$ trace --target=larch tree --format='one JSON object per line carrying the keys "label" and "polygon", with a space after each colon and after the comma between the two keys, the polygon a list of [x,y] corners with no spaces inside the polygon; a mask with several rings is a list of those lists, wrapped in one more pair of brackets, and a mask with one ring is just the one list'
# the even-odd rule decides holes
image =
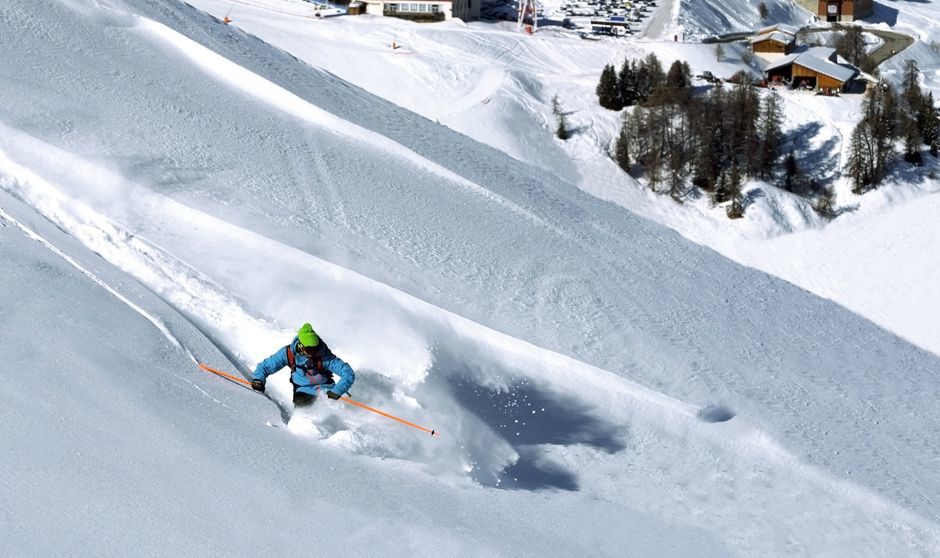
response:
{"label": "larch tree", "polygon": [[607,109],[617,111],[621,110],[623,106],[620,102],[620,98],[618,90],[616,71],[612,65],[608,64],[603,70],[598,84],[596,88],[596,92],[601,106]]}

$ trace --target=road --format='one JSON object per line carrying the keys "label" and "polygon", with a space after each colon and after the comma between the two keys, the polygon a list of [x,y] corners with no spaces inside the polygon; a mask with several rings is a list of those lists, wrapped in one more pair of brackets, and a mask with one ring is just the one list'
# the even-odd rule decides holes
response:
{"label": "road", "polygon": [[[881,64],[907,48],[914,43],[914,39],[907,35],[893,31],[887,31],[879,28],[871,27],[862,27],[862,30],[877,36],[883,40],[884,44],[872,52],[870,55],[876,66]],[[801,29],[799,33],[802,36],[813,33],[831,32],[835,29],[828,27],[813,27]]]}
{"label": "road", "polygon": [[646,38],[660,38],[668,24],[672,22],[673,7],[676,0],[659,0],[659,4],[653,13],[647,24],[639,36]]}

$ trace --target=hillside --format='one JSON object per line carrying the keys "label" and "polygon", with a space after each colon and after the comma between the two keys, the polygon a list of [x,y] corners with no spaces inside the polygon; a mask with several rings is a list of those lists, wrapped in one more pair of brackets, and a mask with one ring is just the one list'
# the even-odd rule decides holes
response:
{"label": "hillside", "polygon": [[[2,48],[0,94],[0,226],[3,387],[3,489],[17,513],[0,513],[16,555],[87,554],[245,555],[386,554],[536,555],[578,553],[690,556],[763,555],[930,555],[940,550],[935,402],[940,359],[844,308],[755,269],[743,266],[652,221],[582,190],[571,176],[519,160],[293,56],[266,41],[176,0],[68,3],[18,0],[0,6]],[[195,360],[242,372],[283,344],[307,319],[358,372],[354,397],[442,432],[435,440],[355,409],[324,405],[283,425],[289,393],[286,376],[272,379],[270,400],[196,369]],[[478,38],[451,23],[435,31],[472,45]],[[358,71],[388,78],[402,69],[362,65]],[[51,515],[56,530],[38,530]]]}

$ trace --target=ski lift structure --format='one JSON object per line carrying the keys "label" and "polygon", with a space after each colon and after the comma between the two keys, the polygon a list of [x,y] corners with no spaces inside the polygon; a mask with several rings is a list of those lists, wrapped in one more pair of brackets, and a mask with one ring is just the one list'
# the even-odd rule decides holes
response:
{"label": "ski lift structure", "polygon": [[[538,18],[539,8],[537,0],[518,0],[517,25],[517,31],[532,34],[537,30],[538,24]],[[525,23],[528,17],[529,23]]]}

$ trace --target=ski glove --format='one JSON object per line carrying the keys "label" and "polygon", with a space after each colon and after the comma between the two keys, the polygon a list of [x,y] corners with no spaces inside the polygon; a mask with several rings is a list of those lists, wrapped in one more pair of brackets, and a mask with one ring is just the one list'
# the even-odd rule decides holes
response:
{"label": "ski glove", "polygon": [[256,379],[254,379],[251,383],[251,387],[255,390],[264,393],[265,391],[265,385],[264,381]]}
{"label": "ski glove", "polygon": [[331,391],[327,391],[327,396],[332,400],[336,400],[341,398],[341,395]]}

